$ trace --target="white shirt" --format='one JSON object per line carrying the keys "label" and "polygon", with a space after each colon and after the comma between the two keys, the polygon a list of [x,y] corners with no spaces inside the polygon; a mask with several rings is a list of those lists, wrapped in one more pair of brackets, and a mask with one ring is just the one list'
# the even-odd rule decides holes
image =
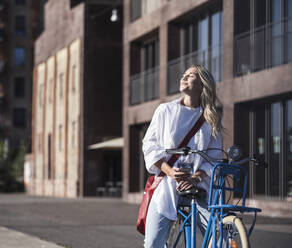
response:
{"label": "white shirt", "polygon": [[[171,156],[165,152],[165,149],[173,148],[177,148],[190,130],[194,125],[201,115],[203,111],[201,107],[193,108],[187,107],[181,104],[179,99],[177,100],[159,105],[154,114],[152,120],[143,140],[143,144],[142,148],[146,165],[146,169],[152,174],[158,175],[161,172],[159,168],[155,166],[156,162],[164,158],[167,162]],[[177,182],[170,177],[165,176],[154,192],[152,200],[156,203],[158,212],[171,220],[177,220],[177,209],[178,195],[176,190]],[[220,135],[215,139],[211,134],[211,127],[206,121],[197,133],[190,140],[187,146],[193,149],[204,150],[208,148],[222,148],[222,139]],[[213,165],[204,160],[200,155],[196,154],[197,155],[183,156],[174,164],[175,167],[179,163],[184,160],[192,161],[193,165],[193,172],[195,172],[199,169],[204,170],[209,177],[205,177],[203,181],[197,185],[203,188],[208,192],[209,191],[210,179]],[[207,152],[211,157],[220,159],[222,156],[222,152],[217,150],[211,150]]]}

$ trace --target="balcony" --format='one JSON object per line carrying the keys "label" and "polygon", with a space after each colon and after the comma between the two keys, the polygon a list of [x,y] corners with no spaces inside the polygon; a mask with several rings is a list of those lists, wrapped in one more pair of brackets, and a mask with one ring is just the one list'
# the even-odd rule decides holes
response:
{"label": "balcony", "polygon": [[179,83],[182,76],[185,70],[189,67],[193,65],[203,65],[210,70],[213,76],[215,81],[217,82],[221,81],[222,77],[222,45],[220,44],[215,46],[214,46],[188,54],[173,60],[168,63],[168,94],[171,94],[179,92]]}
{"label": "balcony", "polygon": [[155,68],[150,69],[141,73],[134,75],[130,77],[130,104],[132,105],[156,99],[159,97],[159,67],[155,67]]}
{"label": "balcony", "polygon": [[234,38],[234,49],[235,53],[234,60],[234,75],[239,76],[262,70],[283,64],[292,62],[292,18],[262,26],[256,29],[239,35]]}

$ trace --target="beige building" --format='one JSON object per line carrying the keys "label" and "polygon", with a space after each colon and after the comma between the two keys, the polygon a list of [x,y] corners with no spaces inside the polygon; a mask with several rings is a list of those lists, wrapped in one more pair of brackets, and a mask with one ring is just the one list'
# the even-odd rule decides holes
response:
{"label": "beige building", "polygon": [[[38,97],[34,100],[35,112],[34,139],[36,142],[34,143],[35,165],[44,165],[35,167],[35,193],[39,195],[50,195],[76,197],[78,193],[77,188],[79,177],[78,158],[79,154],[80,122],[80,84],[81,52],[81,42],[79,38],[66,47],[57,52],[54,56],[49,57],[48,60],[38,65],[35,70],[36,70],[35,86],[34,90]],[[51,179],[54,174],[54,180]],[[67,167],[70,163],[70,168]]]}
{"label": "beige building", "polygon": [[124,183],[123,198],[131,202],[140,202],[147,175],[141,150],[141,142],[154,111],[160,103],[172,100],[181,96],[178,92],[179,79],[186,68],[193,64],[202,64],[209,68],[217,82],[218,96],[222,103],[223,123],[227,131],[224,135],[224,148],[236,143],[242,147],[245,155],[256,154],[270,166],[266,168],[249,167],[249,196],[251,204],[267,209],[277,209],[273,214],[279,214],[284,209],[291,211],[292,181],[291,139],[292,121],[292,64],[291,29],[292,5],[290,0],[243,1],[237,0],[208,1],[204,0],[162,0],[158,1],[144,0],[124,0],[123,85],[123,133],[125,141],[125,147],[123,151],[123,179]]}
{"label": "beige building", "polygon": [[[34,170],[30,193],[37,195],[68,197],[95,195],[97,188],[104,188],[118,194],[121,178],[121,160],[118,155],[121,151],[121,146],[112,150],[112,146],[100,146],[101,143],[121,136],[121,97],[120,93],[121,85],[121,23],[111,23],[110,18],[112,2],[98,1],[90,3],[72,1],[49,0],[45,5],[44,24],[44,30],[35,42],[33,105],[33,166]],[[107,161],[108,153],[111,153],[113,159]],[[109,180],[112,184],[108,188],[104,187]],[[112,91],[113,87],[118,91]],[[108,92],[112,92],[109,97]]]}

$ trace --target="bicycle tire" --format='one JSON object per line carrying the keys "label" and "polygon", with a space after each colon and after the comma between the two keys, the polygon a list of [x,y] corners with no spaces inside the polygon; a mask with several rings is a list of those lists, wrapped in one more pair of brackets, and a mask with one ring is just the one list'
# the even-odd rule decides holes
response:
{"label": "bicycle tire", "polygon": [[[179,215],[177,221],[175,221],[173,222],[170,230],[170,234],[167,242],[167,246],[168,248],[172,248],[173,247],[180,230],[181,226],[183,222],[181,215],[180,217]],[[184,231],[183,231],[180,238],[178,243],[176,247],[179,248],[185,248],[186,244],[185,243],[185,236]]]}
{"label": "bicycle tire", "polygon": [[[232,224],[232,225],[238,232],[238,237],[240,241],[240,243],[239,244],[237,240],[237,245],[236,247],[246,248],[250,248],[249,240],[247,234],[246,229],[240,218],[239,218],[236,216],[231,215],[223,218],[223,229],[225,229],[226,228],[228,224]],[[212,236],[209,242],[208,247],[208,248],[212,248]],[[216,235],[219,236],[219,234]],[[238,246],[238,245],[240,245],[242,246]],[[227,232],[229,231],[228,229]],[[217,239],[218,241],[218,236]]]}

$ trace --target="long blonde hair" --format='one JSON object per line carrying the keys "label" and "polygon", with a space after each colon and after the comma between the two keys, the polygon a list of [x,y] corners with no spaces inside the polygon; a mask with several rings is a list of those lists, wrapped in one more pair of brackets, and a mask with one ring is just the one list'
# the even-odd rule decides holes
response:
{"label": "long blonde hair", "polygon": [[196,70],[197,75],[199,75],[202,85],[202,90],[200,98],[200,102],[204,112],[204,116],[207,122],[211,125],[212,129],[212,136],[217,137],[215,136],[223,131],[223,127],[221,121],[222,117],[216,106],[216,101],[218,102],[217,103],[221,104],[216,94],[216,86],[215,81],[212,75],[204,66],[200,65],[194,65],[189,68],[195,68]]}

